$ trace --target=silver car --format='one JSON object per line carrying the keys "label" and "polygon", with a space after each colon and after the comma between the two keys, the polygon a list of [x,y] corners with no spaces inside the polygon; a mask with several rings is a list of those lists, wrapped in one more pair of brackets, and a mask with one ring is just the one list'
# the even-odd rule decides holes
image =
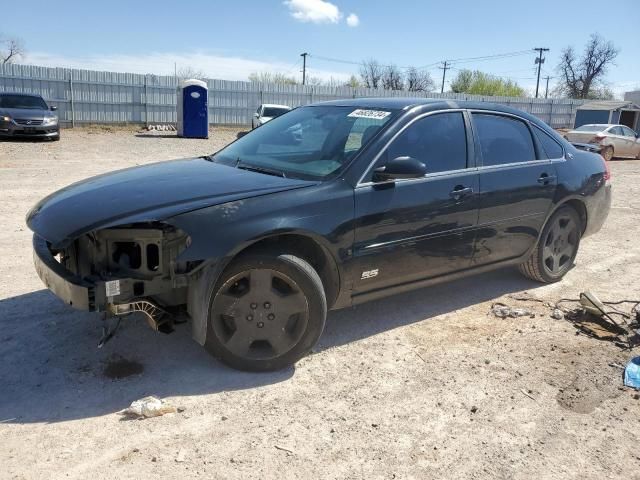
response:
{"label": "silver car", "polygon": [[615,157],[619,157],[640,159],[640,135],[628,127],[623,125],[605,124],[587,124],[570,131],[564,135],[567,140],[573,143],[592,144],[600,146],[601,150],[601,154],[606,160],[610,160]]}
{"label": "silver car", "polygon": [[291,107],[285,105],[267,104],[261,104],[258,108],[254,114],[252,120],[252,128],[256,128],[269,121],[291,110]]}

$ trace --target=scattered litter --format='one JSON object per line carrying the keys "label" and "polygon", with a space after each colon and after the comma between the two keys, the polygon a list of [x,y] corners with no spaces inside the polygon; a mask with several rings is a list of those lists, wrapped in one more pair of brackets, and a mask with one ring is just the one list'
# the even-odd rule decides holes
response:
{"label": "scattered litter", "polygon": [[624,373],[624,386],[640,389],[640,357],[633,357],[627,364]]}
{"label": "scattered litter", "polygon": [[147,128],[148,131],[176,131],[176,129],[175,125],[171,124],[159,124],[155,125],[148,125]]}
{"label": "scattered litter", "polygon": [[[579,330],[596,339],[610,341],[622,348],[629,349],[640,344],[640,337],[637,332],[640,327],[640,300],[600,301],[592,292],[581,292],[579,299],[561,299],[556,303],[555,308],[563,311],[564,317],[572,323]],[[616,306],[625,304],[634,304],[629,312],[622,311]],[[578,305],[572,309],[561,308],[560,304],[573,303]]]}
{"label": "scattered litter", "polygon": [[611,367],[612,367],[624,370],[625,368],[624,366],[614,362],[607,364]]}
{"label": "scattered litter", "polygon": [[274,445],[275,448],[282,451],[286,452],[293,455],[295,453],[292,450],[282,447],[278,445]]}
{"label": "scattered litter", "polygon": [[535,315],[531,310],[524,308],[513,308],[506,305],[502,303],[494,303],[491,308],[492,313],[497,317],[502,319],[507,318],[515,318],[527,316],[534,319]]}
{"label": "scattered litter", "polygon": [[537,400],[530,394],[524,389],[519,390],[526,396],[533,400],[537,402]]}
{"label": "scattered litter", "polygon": [[180,463],[182,463],[186,461],[186,451],[185,449],[181,449],[178,453],[175,459],[175,462]]}
{"label": "scattered litter", "polygon": [[134,402],[127,408],[119,412],[121,414],[129,417],[146,418],[161,416],[168,413],[175,413],[177,408],[153,396],[148,396]]}
{"label": "scattered litter", "polygon": [[557,320],[559,320],[564,319],[564,315],[565,316],[563,311],[557,308],[555,308],[552,313],[551,316],[553,318]]}

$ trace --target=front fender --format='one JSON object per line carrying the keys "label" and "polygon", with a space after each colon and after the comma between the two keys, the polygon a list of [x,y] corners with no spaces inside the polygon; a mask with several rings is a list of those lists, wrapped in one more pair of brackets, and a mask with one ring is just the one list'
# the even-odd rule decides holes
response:
{"label": "front fender", "polygon": [[205,265],[197,280],[198,286],[190,290],[192,296],[199,297],[190,299],[190,312],[193,318],[195,313],[199,319],[194,318],[194,338],[201,343],[206,339],[206,318],[211,291],[213,285],[228,263],[239,253],[257,242],[277,235],[294,234],[310,238],[326,250],[334,259],[340,278],[347,277],[342,266],[350,256],[354,238],[354,204],[353,189],[341,179],[307,188],[277,193],[257,198],[243,199],[190,212],[170,218],[166,221],[190,235],[190,246],[177,258],[177,262],[202,261]]}

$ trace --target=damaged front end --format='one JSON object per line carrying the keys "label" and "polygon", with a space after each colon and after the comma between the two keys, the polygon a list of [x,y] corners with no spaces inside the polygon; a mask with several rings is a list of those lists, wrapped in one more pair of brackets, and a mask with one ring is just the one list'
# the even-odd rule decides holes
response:
{"label": "damaged front end", "polygon": [[66,303],[78,309],[106,313],[106,316],[120,316],[138,311],[144,313],[152,327],[158,330],[171,321],[171,316],[166,314],[168,309],[186,304],[189,276],[199,267],[199,262],[178,262],[177,257],[190,245],[190,237],[175,227],[161,222],[148,222],[114,227],[85,233],[62,248],[56,248],[35,233],[33,240],[34,261],[38,274],[45,285]]}

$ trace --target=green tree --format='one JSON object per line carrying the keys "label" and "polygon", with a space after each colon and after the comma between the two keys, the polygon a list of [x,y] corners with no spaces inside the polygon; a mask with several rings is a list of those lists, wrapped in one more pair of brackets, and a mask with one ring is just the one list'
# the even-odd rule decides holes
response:
{"label": "green tree", "polygon": [[480,95],[497,96],[505,96],[520,97],[525,96],[525,90],[512,80],[508,80],[479,71],[460,70],[451,84],[451,90],[456,93],[464,93]]}

